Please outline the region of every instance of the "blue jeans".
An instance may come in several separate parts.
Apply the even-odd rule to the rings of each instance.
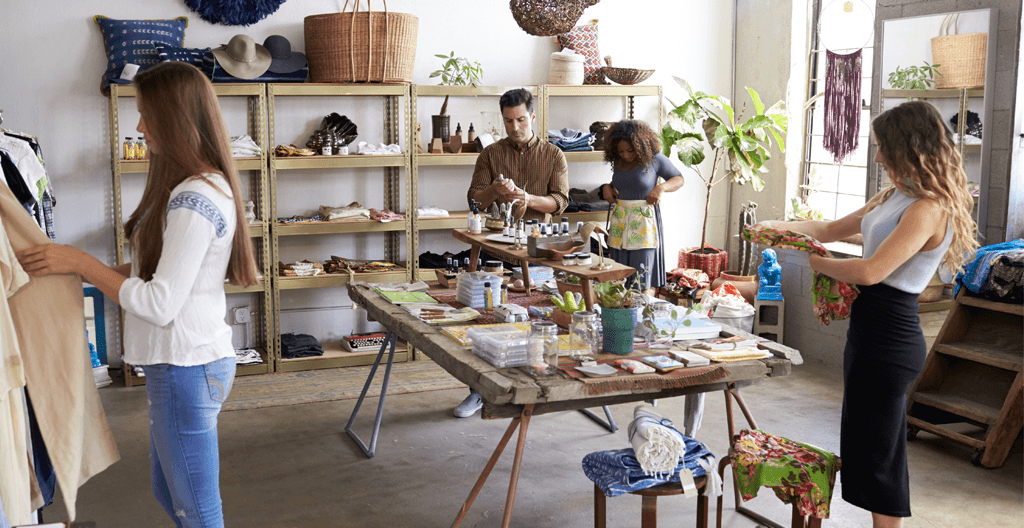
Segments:
[[[224,526],[219,484],[219,455],[217,425],[217,416],[231,389],[235,373],[235,358],[229,357],[203,365],[187,367],[164,364],[143,366],[146,378],[150,425],[150,450],[152,486],[155,497],[179,528],[192,527],[219,528]]]

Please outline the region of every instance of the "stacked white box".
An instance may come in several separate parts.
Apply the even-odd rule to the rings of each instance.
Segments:
[[[495,275],[485,272],[467,272],[458,275],[458,282],[456,290],[456,300],[460,303],[476,309],[483,308],[485,303],[484,298],[484,285],[489,282],[494,304],[500,303],[500,287],[502,283],[502,279]]]
[[[524,366],[528,364],[528,332],[511,325],[476,327],[468,329],[467,333],[472,342],[472,352],[498,368]]]

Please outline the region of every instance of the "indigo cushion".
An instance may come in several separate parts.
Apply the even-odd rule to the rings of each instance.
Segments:
[[[102,34],[108,65],[101,79],[101,92],[105,95],[109,95],[109,86],[111,79],[118,78],[125,64],[130,63],[139,65],[139,71],[143,71],[161,62],[155,45],[160,44],[178,47],[182,46],[188,21],[187,17],[180,17],[170,20],[118,20],[98,15],[94,19]]]
[[[172,61],[183,62],[188,63],[198,68],[202,69],[205,56],[210,52],[211,48],[186,48],[161,44],[155,44],[160,63]]]

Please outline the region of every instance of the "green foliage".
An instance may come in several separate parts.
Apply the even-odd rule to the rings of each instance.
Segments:
[[[889,74],[888,79],[890,86],[894,89],[908,89],[927,90],[933,86],[935,74],[942,75],[936,68],[942,65],[937,64],[929,64],[925,61],[923,66],[913,66],[903,69],[897,66],[895,71]]]
[[[794,198],[791,199],[791,208],[786,213],[786,221],[811,220],[821,220],[823,217],[822,213],[811,207],[806,202],[806,196],[802,199]]]
[[[713,186],[726,178],[739,185],[750,183],[756,192],[762,190],[765,185],[761,175],[768,170],[764,165],[770,158],[774,140],[780,152],[785,152],[784,136],[788,126],[788,115],[781,100],[767,109],[755,89],[746,88],[754,107],[754,115],[741,122],[727,98],[694,91],[685,80],[675,77],[676,81],[689,96],[681,105],[675,105],[668,113],[668,119],[661,132],[663,154],[669,157],[674,149],[680,162],[694,170],[706,185],[708,201]],[[705,177],[698,166],[706,159],[706,148],[710,151],[714,161],[710,177]],[[705,214],[701,248],[706,242],[707,213]],[[721,164],[724,168],[724,174],[716,179],[716,173]]]
[[[482,69],[479,62],[471,62],[467,59],[463,57],[455,57],[453,52],[448,56],[441,54],[435,54],[435,56],[444,60],[442,68],[431,73],[428,78],[434,78],[440,76],[442,85],[463,85],[477,86],[481,79],[482,75]]]

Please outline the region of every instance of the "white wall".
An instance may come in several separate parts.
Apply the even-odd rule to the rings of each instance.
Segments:
[[[108,100],[100,95],[98,85],[106,63],[100,34],[91,17],[97,14],[123,19],[190,18],[184,45],[191,47],[216,46],[243,32],[260,42],[270,34],[285,35],[297,51],[303,50],[303,17],[314,14],[339,11],[343,1],[291,0],[268,18],[248,28],[213,25],[203,21],[178,1],[147,2],[110,0],[100,2],[7,2],[0,18],[0,35],[7,50],[0,72],[0,108],[4,109],[4,127],[31,133],[41,140],[56,193],[55,226],[59,242],[81,247],[108,264],[114,264],[112,197],[108,135]],[[600,19],[601,52],[615,56],[616,66],[657,68],[649,83],[662,84],[668,97],[680,98],[670,75],[685,77],[695,88],[712,93],[730,93],[732,3],[691,0],[606,0],[586,10],[581,20]],[[529,36],[515,24],[506,2],[461,0],[434,1],[390,0],[388,9],[419,16],[419,40],[413,83],[434,84],[427,76],[441,63],[432,54],[452,51],[482,64],[485,85],[525,85],[546,83],[549,54],[557,49],[551,38]],[[323,205],[342,205],[354,200],[379,208],[382,194],[381,170],[328,173],[313,171],[281,175],[280,214],[305,214]],[[366,328],[364,319],[349,311],[343,289],[282,293],[283,331],[307,332],[325,340]],[[277,106],[278,142],[302,143],[326,112],[337,111],[359,123],[360,139],[380,140],[380,107],[376,100],[288,100]],[[687,186],[664,199],[667,265],[673,268],[678,248],[699,243],[703,198],[696,177],[686,173]],[[383,255],[375,235],[300,237],[282,243],[282,259],[327,258],[330,254],[379,258]],[[463,210],[471,168],[422,170],[420,203]],[[622,102],[577,99],[561,102],[552,112],[551,127],[587,128],[592,121],[621,119]],[[605,164],[572,164],[569,184],[587,189],[609,180],[610,174]],[[497,109],[497,101],[453,102],[448,112],[465,127],[484,110]],[[239,101],[222,101],[230,134],[245,133],[244,107]],[[119,136],[136,135],[134,105],[130,99],[122,103]],[[135,206],[144,183],[141,174],[126,184],[126,215]],[[423,236],[426,250],[463,249],[446,236]],[[657,110],[652,101],[637,100],[637,117],[656,123]],[[429,136],[429,116],[441,102],[424,100],[418,116]],[[245,304],[256,297],[229,296],[229,305]],[[117,358],[117,336],[110,331],[110,358]],[[711,207],[724,210],[728,203],[723,191]],[[293,311],[310,306],[327,308],[316,312]],[[116,312],[108,310],[108,322],[116,319]]]

